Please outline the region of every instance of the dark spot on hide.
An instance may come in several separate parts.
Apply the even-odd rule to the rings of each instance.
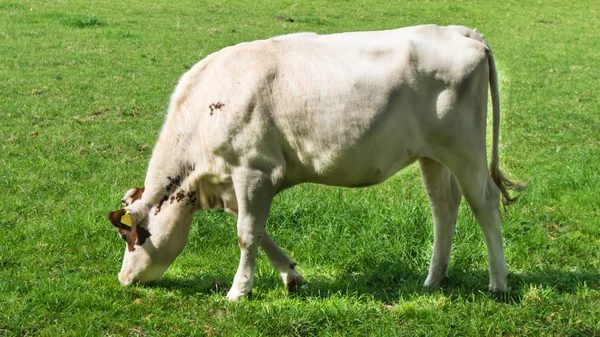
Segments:
[[[134,245],[142,246],[145,242],[151,235],[148,230],[142,227],[136,226],[131,231],[123,230],[119,230],[119,233],[126,242],[128,251],[131,252],[135,251]]]
[[[167,185],[166,190],[167,194],[173,187],[179,187],[181,183],[181,178],[179,175],[175,178],[171,178],[169,175],[167,178],[169,181],[169,185]]]
[[[181,201],[185,198],[186,194],[184,190],[179,190],[176,194],[172,195],[170,200],[170,204],[173,204],[174,201],[180,202]]]
[[[155,216],[159,214],[157,213],[160,213],[161,209],[163,203],[168,200],[168,196],[164,196],[162,200],[161,200],[157,206],[154,214]]]
[[[191,205],[197,202],[197,198],[195,192],[193,191],[191,191],[187,193],[188,202],[187,200],[186,206]]]
[[[210,111],[210,115],[212,116],[215,110],[221,109],[224,105],[223,103],[219,102],[211,104],[209,106]]]
[[[145,187],[140,187],[142,188],[137,188],[136,192],[132,195],[132,201],[135,201],[141,199],[143,193],[145,189]]]
[[[140,246],[144,244],[147,239],[151,236],[150,232],[146,229],[142,227],[137,226],[137,240],[136,244]]]
[[[129,252],[133,252],[135,249],[133,240],[131,236],[131,232],[129,231],[119,229],[119,234],[124,241],[125,241],[127,245],[127,249]]]
[[[192,172],[196,171],[195,170],[196,164],[194,164],[189,166],[188,165],[188,169],[187,176],[190,176]]]
[[[176,201],[178,202],[182,201],[185,197],[186,195],[185,191],[181,190],[176,194]]]

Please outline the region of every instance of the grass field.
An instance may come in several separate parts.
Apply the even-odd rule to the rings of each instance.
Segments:
[[[599,4],[597,0],[561,1],[292,1],[164,1],[154,2],[65,0],[61,1],[7,0],[0,1],[0,336],[188,336],[192,335],[329,336],[453,336],[600,336],[600,63]],[[259,254],[253,299],[230,304],[224,299],[239,261],[234,218],[221,211],[197,213],[187,247],[159,282],[145,286],[121,287],[116,279],[125,245],[105,217],[107,212],[118,208],[124,191],[143,183],[146,167],[165,113],[170,94],[182,73],[208,54],[235,43],[301,31],[324,33],[395,28],[423,23],[458,24],[475,27],[487,37],[499,66],[502,114],[501,167],[529,187],[516,204],[503,211],[503,234],[510,273],[511,294],[498,298],[487,293],[487,261],[483,235],[465,203],[461,206],[447,286],[431,292],[420,286],[426,277],[433,239],[431,215],[416,165],[380,185],[365,189],[344,189],[305,184],[283,193],[275,200],[268,225],[272,235],[297,263],[306,281],[296,297],[289,297],[263,253]]]

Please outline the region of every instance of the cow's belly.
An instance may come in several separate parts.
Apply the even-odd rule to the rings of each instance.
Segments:
[[[372,162],[354,163],[338,167],[334,170],[314,177],[310,182],[334,186],[351,187],[365,187],[374,185],[384,181],[403,168],[413,163],[418,158],[413,156],[405,156],[393,163],[377,163]]]
[[[373,185],[384,181],[403,168],[411,164],[420,156],[423,148],[419,137],[412,133],[402,132],[403,128],[393,124],[383,123],[382,127],[372,130],[369,134],[354,140],[341,138],[337,143],[320,143],[316,145],[312,143],[287,156],[287,180],[294,183],[309,182],[336,186],[353,187],[361,187]]]

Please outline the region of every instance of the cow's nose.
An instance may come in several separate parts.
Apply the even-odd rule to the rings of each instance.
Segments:
[[[123,286],[127,286],[132,284],[135,280],[131,277],[130,273],[125,271],[121,271],[118,275],[118,279],[121,285]]]

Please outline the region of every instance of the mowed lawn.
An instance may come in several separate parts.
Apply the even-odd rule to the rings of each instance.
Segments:
[[[558,1],[225,1],[65,1],[6,0],[0,1],[0,336],[314,336],[541,336],[600,336],[600,21],[598,0]],[[185,71],[210,53],[235,43],[302,31],[324,33],[395,28],[426,23],[467,25],[484,33],[494,52],[501,77],[501,168],[528,187],[516,204],[503,210],[503,235],[510,276],[511,294],[496,297],[488,293],[487,257],[482,233],[464,201],[461,206],[449,271],[450,281],[443,288],[430,291],[423,288],[433,243],[431,215],[416,164],[381,184],[367,189],[345,189],[303,184],[276,197],[268,224],[271,234],[297,263],[306,281],[296,296],[289,296],[262,251],[258,259],[253,299],[229,304],[225,299],[239,260],[234,218],[221,211],[197,213],[187,247],[160,281],[145,286],[121,287],[117,280],[125,245],[105,217],[108,212],[119,208],[122,195],[130,187],[143,185],[146,167],[174,86]]]

